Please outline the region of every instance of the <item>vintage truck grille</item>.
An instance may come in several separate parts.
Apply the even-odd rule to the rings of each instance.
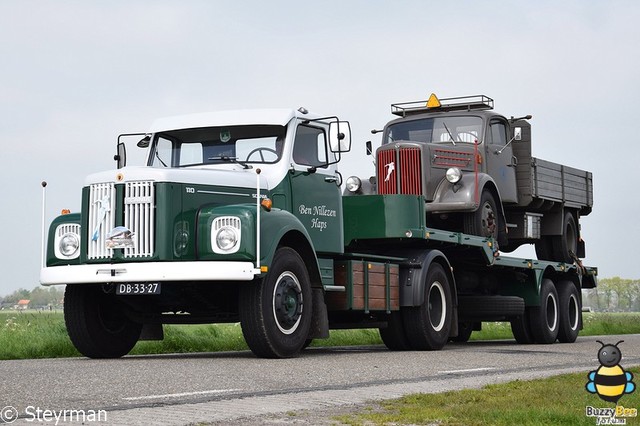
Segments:
[[[395,150],[389,150],[379,151],[377,160],[378,194],[405,194],[420,195],[423,193],[422,182],[422,167],[421,152],[419,148],[411,147],[401,147]]]
[[[122,249],[125,257],[149,257],[153,255],[155,242],[154,233],[155,211],[155,195],[153,182],[128,182],[124,184],[124,205],[116,205],[116,196],[115,185],[111,183],[94,184],[90,186],[88,213],[88,250],[87,254],[89,259],[112,258],[114,250],[106,247],[106,236],[116,225],[116,217],[124,217],[123,226],[129,229],[133,234],[134,247]]]

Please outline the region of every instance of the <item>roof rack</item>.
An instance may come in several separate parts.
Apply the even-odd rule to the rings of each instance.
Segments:
[[[439,99],[439,106],[429,107],[427,100],[391,104],[391,110],[392,114],[404,117],[417,114],[429,112],[452,111],[490,110],[493,109],[494,103],[493,99],[485,95],[475,95],[471,96],[457,97]]]

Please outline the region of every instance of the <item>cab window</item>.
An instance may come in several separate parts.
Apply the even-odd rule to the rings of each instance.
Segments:
[[[326,136],[323,129],[306,125],[301,125],[297,127],[293,150],[293,158],[294,162],[301,165],[317,167],[326,165],[329,153],[327,147]]]

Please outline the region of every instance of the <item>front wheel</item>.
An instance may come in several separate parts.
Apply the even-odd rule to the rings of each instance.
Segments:
[[[410,307],[403,309],[403,322],[407,339],[412,348],[418,350],[440,350],[448,342],[452,321],[452,311],[453,307],[451,290],[448,277],[443,267],[439,264],[434,262],[429,266],[425,284],[424,302],[419,307]]]
[[[499,211],[493,195],[489,190],[484,189],[481,194],[479,207],[476,211],[464,214],[464,232],[468,234],[484,237],[491,237],[495,240],[498,241],[499,223],[498,217]]]
[[[138,340],[142,329],[142,324],[134,322],[127,317],[121,304],[113,293],[106,293],[101,286],[80,284],[80,285],[67,285],[64,297],[64,315],[65,323],[69,337],[78,351],[85,356],[92,358],[117,358],[127,354],[134,346]]]
[[[240,293],[239,309],[242,332],[249,347],[255,355],[265,358],[284,358],[296,356],[303,348],[308,339],[312,310],[310,281],[307,269],[300,255],[291,248],[283,247],[276,251],[270,270],[264,279],[243,286]]]

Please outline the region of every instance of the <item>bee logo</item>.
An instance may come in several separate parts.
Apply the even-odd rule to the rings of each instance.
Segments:
[[[633,374],[625,371],[619,364],[622,358],[622,355],[618,345],[624,341],[620,341],[614,345],[610,344],[605,344],[600,341],[596,341],[602,345],[598,353],[598,359],[601,365],[597,370],[591,371],[588,375],[589,380],[585,387],[588,392],[596,394],[605,401],[616,403],[623,395],[633,393],[636,385],[632,382]]]

